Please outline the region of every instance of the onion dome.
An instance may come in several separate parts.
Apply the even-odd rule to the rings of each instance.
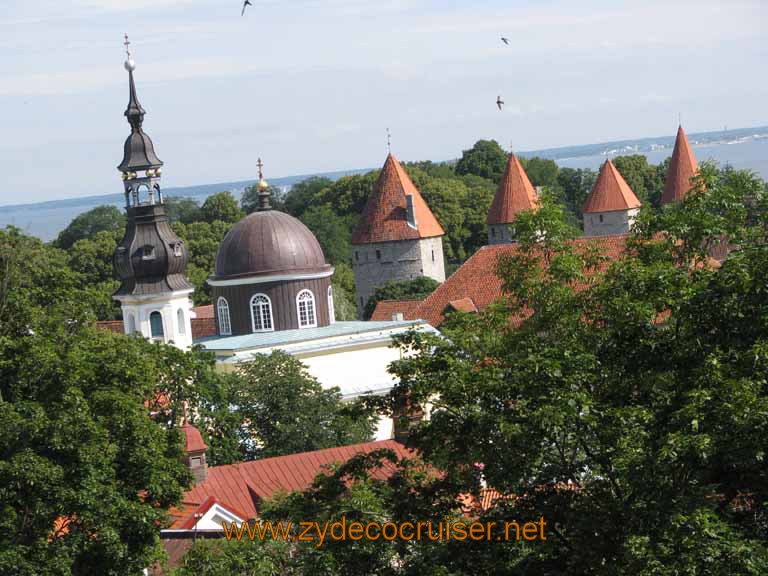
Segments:
[[[603,164],[596,182],[582,209],[582,213],[593,213],[628,210],[641,207],[641,203],[614,165],[610,159]]]
[[[667,204],[682,201],[691,189],[691,180],[696,174],[698,169],[697,162],[682,126],[679,127],[673,152],[666,178],[665,188],[661,198],[661,204]]]
[[[252,213],[233,226],[223,240],[218,251],[214,280],[233,279],[254,276],[285,275],[319,273],[331,273],[332,269],[326,262],[321,246],[310,230],[299,220],[285,213],[268,209]]]
[[[506,169],[496,193],[487,218],[487,224],[492,225],[513,223],[518,213],[535,208],[538,204],[538,196],[519,160],[514,154],[510,154]]]

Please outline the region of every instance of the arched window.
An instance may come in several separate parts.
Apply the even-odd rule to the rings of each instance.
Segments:
[[[330,323],[335,323],[335,311],[333,297],[333,291],[332,286],[329,286],[327,291],[328,309]]]
[[[161,313],[158,311],[153,311],[150,315],[150,328],[151,338],[160,340],[164,340],[164,332],[163,319]]]
[[[273,331],[273,324],[271,300],[264,294],[255,294],[251,300],[252,324],[253,332]]]
[[[133,315],[134,314],[128,314],[126,325],[127,327],[127,334],[131,334],[135,332],[136,330],[136,326],[135,319]]]
[[[299,322],[299,328],[309,328],[317,326],[315,307],[315,299],[313,293],[308,290],[302,290],[297,297],[297,310]]]
[[[226,299],[220,296],[217,301],[217,307],[219,327],[219,335],[231,335],[231,327],[229,309],[228,303]]]
[[[182,308],[177,309],[177,316],[178,330],[179,334],[184,335],[186,331],[185,320],[184,312]]]

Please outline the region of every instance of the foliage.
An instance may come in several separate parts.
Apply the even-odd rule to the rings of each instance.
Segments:
[[[214,273],[216,258],[220,244],[232,225],[217,219],[211,223],[203,221],[194,222],[187,225],[179,222],[173,226],[174,230],[185,243],[190,255],[187,271],[187,276],[196,288],[193,297],[195,305],[210,304],[210,289],[205,280]]]
[[[241,196],[240,205],[243,211],[247,214],[254,212],[258,209],[259,205],[258,192],[258,186],[255,184],[245,188]],[[283,208],[279,199],[280,193],[280,189],[274,186],[269,186],[270,197],[269,201],[272,208],[282,210]]]
[[[155,396],[159,383],[173,370],[166,362],[165,347],[92,328],[91,308],[80,288],[80,276],[68,268],[64,253],[10,229],[0,232],[0,438],[0,573],[28,575],[67,575],[136,574],[160,557],[158,525],[165,521],[165,508],[178,502],[190,477],[181,462],[182,445],[179,433],[151,420],[144,403]]]
[[[301,217],[302,222],[312,231],[322,248],[327,262],[331,264],[349,263],[351,259],[351,222],[353,218],[349,216],[343,217],[337,215],[329,206],[325,205],[313,206],[304,211]]]
[[[291,570],[290,546],[281,542],[206,540],[201,539],[194,543],[184,556],[182,566],[172,571],[170,576],[219,576],[223,575],[252,576],[288,576],[298,573]]]
[[[373,431],[375,419],[355,403],[342,402],[338,389],[325,390],[319,382],[307,372],[306,367],[297,359],[281,351],[274,351],[269,355],[256,354],[251,361],[239,366],[235,374],[210,383],[220,388],[215,395],[208,392],[204,402],[203,418],[217,413],[227,418],[226,431],[220,438],[226,438],[237,428],[242,459],[251,460],[368,441]],[[214,445],[216,441],[201,425],[201,430]],[[232,458],[231,445],[226,451],[226,458]],[[237,416],[227,416],[228,411]]]
[[[284,210],[288,213],[299,218],[309,207],[319,205],[318,199],[322,197],[322,192],[334,183],[327,178],[321,177],[312,177],[295,184],[287,194],[284,203]]]
[[[558,185],[559,168],[554,160],[535,157],[525,158],[521,157],[520,161],[533,186],[549,187],[549,189]]]
[[[439,286],[439,282],[429,277],[419,277],[412,280],[400,282],[388,282],[376,289],[367,302],[364,309],[364,319],[369,320],[371,317],[379,301],[386,300],[420,300],[425,298],[429,295]]]
[[[122,232],[125,227],[125,216],[121,210],[112,205],[103,205],[94,208],[77,216],[65,229],[60,232],[55,242],[56,246],[66,250],[79,240],[88,238],[102,231]]]
[[[355,285],[354,274],[350,265],[344,263],[340,263],[335,266],[334,274],[331,280],[332,284],[335,316],[337,321],[349,321],[357,319],[357,310],[355,302]]]
[[[650,204],[655,207],[659,206],[664,187],[666,174],[669,163],[669,159],[657,166],[648,163],[646,156],[642,155],[631,155],[629,156],[618,156],[613,159],[614,165],[636,195],[642,202]]]
[[[98,320],[110,320],[121,317],[119,303],[112,298],[112,294],[119,288],[119,282],[115,277],[113,262],[114,254],[118,243],[122,237],[122,231],[104,231],[98,232],[91,237],[79,240],[73,244],[68,253],[68,264],[70,269],[80,274],[83,289],[91,293],[95,307],[94,311]]]
[[[165,211],[168,218],[171,223],[179,223],[188,224],[203,219],[201,209],[198,202],[192,198],[176,197],[164,197]]]
[[[473,174],[491,180],[498,184],[505,170],[509,156],[495,140],[479,140],[471,149],[463,151],[462,156],[457,163],[455,169],[456,174],[461,175]]]
[[[207,197],[201,208],[201,216],[205,222],[212,224],[218,221],[229,224],[233,224],[240,220],[244,215],[237,201],[230,192],[220,192]]]

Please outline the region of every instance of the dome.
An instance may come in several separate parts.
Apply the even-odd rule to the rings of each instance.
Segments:
[[[313,234],[302,222],[290,215],[275,210],[267,210],[252,213],[237,223],[226,235],[219,248],[216,261],[215,280],[241,278],[251,276],[263,276],[288,274],[331,272],[331,267],[327,264],[319,243]]]

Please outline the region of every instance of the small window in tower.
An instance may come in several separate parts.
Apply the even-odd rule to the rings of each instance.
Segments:
[[[141,250],[142,254],[142,260],[155,260],[155,251],[153,246],[149,245],[144,245]]]
[[[173,252],[175,257],[180,257],[183,255],[182,248],[182,242],[178,242],[173,245]]]
[[[179,308],[177,311],[177,318],[178,330],[179,334],[184,335],[186,332],[186,325],[184,313],[183,309]]]
[[[431,252],[432,261],[435,262],[435,252],[433,249]]]
[[[164,340],[164,334],[163,319],[161,314],[159,311],[155,311],[150,314],[150,330],[152,339],[160,340]]]
[[[359,252],[357,251],[355,251],[355,260],[358,261],[359,261]]]
[[[603,221],[603,215],[601,215],[603,214],[599,215],[599,222],[602,223]]]
[[[308,328],[317,326],[314,294],[308,290],[302,290],[297,297],[297,310],[299,322],[299,328]]]
[[[494,239],[496,235],[496,232],[495,228],[491,228],[491,235]]]
[[[377,249],[376,252],[376,256],[377,260],[380,260],[381,258],[381,251]]]

